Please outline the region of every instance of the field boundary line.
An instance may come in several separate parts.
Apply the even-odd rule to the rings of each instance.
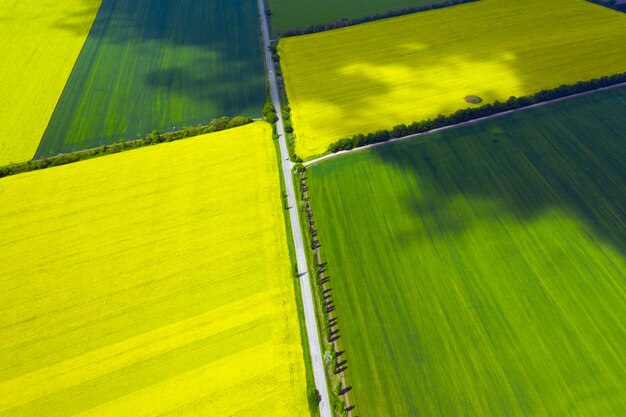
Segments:
[[[292,171],[294,164],[289,160],[289,156],[281,109],[275,70],[270,49],[270,42],[269,27],[266,16],[264,0],[257,0],[261,25],[262,45],[269,85],[270,97],[277,116],[276,124],[281,158],[281,168],[283,172],[283,179],[287,196],[288,208],[291,224],[291,233],[295,249],[297,269],[300,281],[300,287],[305,320],[305,327],[309,342],[309,351],[315,384],[321,399],[318,405],[321,417],[332,417],[329,399],[329,392],[322,355],[315,308],[303,239],[296,197],[293,182]]]
[[[242,124],[224,127],[210,132],[203,132],[203,130],[212,127],[216,127],[215,123],[188,127],[178,130],[169,131],[162,133],[155,131],[143,137],[129,140],[123,139],[107,144],[100,145],[100,146],[46,156],[19,163],[4,165],[0,165],[0,178],[23,173],[46,169],[59,166],[96,158],[116,153],[124,152],[160,144],[187,139],[207,134],[219,132],[244,126],[257,121],[265,121],[260,118],[254,118],[246,116],[235,116],[232,118],[225,116],[212,120],[217,123],[225,118],[231,121],[236,118],[244,118],[249,120]]]
[[[433,129],[428,131],[391,139],[386,141],[367,145],[326,155],[307,161],[303,162],[303,165],[308,168],[314,165],[333,158],[350,153],[356,152],[362,150],[384,146],[396,142],[408,140],[422,137],[441,132],[490,120],[520,112],[545,106],[600,92],[623,87],[626,87],[626,82],[616,84],[582,92],[537,103],[515,109],[473,119],[455,124]]]

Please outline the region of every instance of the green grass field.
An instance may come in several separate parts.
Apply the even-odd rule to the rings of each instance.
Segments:
[[[280,33],[288,29],[303,28],[315,25],[333,23],[342,19],[355,19],[387,12],[409,8],[426,6],[428,5],[444,3],[446,0],[344,0],[340,1],[326,0],[269,0],[272,16],[272,26],[274,33]]]
[[[310,195],[324,255],[328,265],[353,389],[350,394],[360,415],[427,416],[491,416],[622,417],[626,406],[626,179],[626,88],[595,94],[418,139],[365,150],[318,164],[309,169]]]
[[[241,115],[260,116],[265,97],[265,76],[259,37],[258,13],[255,0],[187,1],[183,3],[171,0],[105,0],[82,52],[54,113],[37,153],[39,157],[105,144],[121,138],[136,138],[157,129],[163,131],[206,122],[215,117]]]

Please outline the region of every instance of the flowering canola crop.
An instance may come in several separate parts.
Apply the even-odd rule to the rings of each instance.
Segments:
[[[395,125],[431,118],[476,105],[467,103],[466,97],[474,95],[484,99],[482,104],[535,93],[541,90],[626,71],[626,15],[583,0],[483,0],[476,2],[311,35],[285,38],[280,41],[279,51],[296,134],[296,154],[305,158],[325,152],[330,143],[347,136],[391,128]]]
[[[189,416],[308,416],[304,363],[280,195],[279,176],[269,124],[255,123],[239,128],[2,179],[0,183],[0,236],[0,416]]]
[[[101,0],[3,0],[0,4],[0,100],[0,166],[29,160],[33,157],[89,32],[100,6]]]

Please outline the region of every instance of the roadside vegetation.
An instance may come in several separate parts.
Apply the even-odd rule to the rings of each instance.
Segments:
[[[278,170],[270,125],[260,122],[235,129],[36,172],[0,179],[0,233],[3,237],[0,253],[0,369],[0,416],[69,416],[205,415],[308,416],[304,363],[281,202]]]
[[[515,2],[503,0],[483,0],[462,5],[419,13],[311,35],[280,39],[278,49],[292,116],[292,124],[297,133],[296,152],[303,160],[324,153],[330,143],[352,135],[390,129],[395,125],[450,115],[458,110],[534,94],[542,90],[624,72],[624,57],[626,53],[626,15],[583,1],[557,0],[549,2],[534,0]],[[482,103],[472,104],[465,100],[471,95],[480,98]]]
[[[333,280],[328,273],[328,265],[323,256],[317,232],[316,220],[309,200],[306,169],[302,164],[296,164],[293,172],[302,229],[304,231],[303,236],[307,248],[306,257],[309,271],[311,271],[311,281],[313,297],[317,318],[318,329],[321,336],[322,359],[326,374],[329,387],[329,399],[333,416],[340,417],[348,417],[356,406],[350,399],[351,385],[349,368],[353,365],[348,365],[349,354],[343,348],[341,328],[347,324],[337,315],[333,291]]]
[[[290,209],[286,192],[283,171],[279,168],[281,194],[280,195],[283,207],[283,216],[287,233],[287,237],[292,276],[294,280],[294,294],[300,326],[300,334],[303,351],[303,355],[305,366],[307,400],[311,416],[315,417],[320,415],[319,403],[320,401],[320,395],[316,387],[313,371],[313,367],[311,359],[308,335],[305,326],[305,319],[303,303],[301,292],[301,283],[297,263],[294,242],[291,236],[291,221],[288,209]],[[277,119],[277,115],[272,104],[271,100],[268,99],[263,110],[264,117],[267,122],[271,123],[273,140],[276,156],[276,161],[278,168],[282,163],[276,123]]]
[[[623,278],[626,267],[626,186],[624,182],[626,88],[605,91],[428,136],[422,140],[400,142],[331,159],[307,168],[309,195],[332,283],[337,315],[342,319],[342,342],[350,356],[351,394],[361,415],[462,415],[468,411],[479,416],[578,415],[622,416],[626,399],[625,328],[616,325],[626,314],[626,297]]]

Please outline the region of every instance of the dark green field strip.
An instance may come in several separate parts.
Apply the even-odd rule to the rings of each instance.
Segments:
[[[342,19],[356,19],[392,11],[446,3],[446,0],[343,0],[339,1],[331,0],[269,0],[272,16],[272,26],[274,33],[280,33],[288,29],[305,28],[310,26],[334,23]]]
[[[260,115],[265,98],[265,77],[258,31],[258,11],[254,0],[179,1],[169,0],[104,0],[91,32],[51,120],[37,153],[40,157],[107,144],[121,138],[130,139],[142,136],[154,130],[166,131],[183,126],[205,123],[219,116]]]
[[[626,408],[626,171],[626,88],[590,95],[412,141],[401,142],[329,160],[309,169],[310,195],[320,239],[329,267],[338,314],[343,319],[342,340],[350,359],[352,398],[363,415],[424,416],[589,416],[618,417]]]

